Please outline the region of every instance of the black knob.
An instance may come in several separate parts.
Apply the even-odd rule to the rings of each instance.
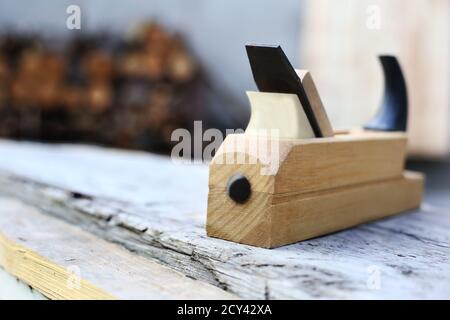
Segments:
[[[244,175],[236,174],[229,178],[227,185],[227,192],[230,198],[236,202],[241,204],[245,203],[250,196],[251,192],[251,186],[248,180]]]

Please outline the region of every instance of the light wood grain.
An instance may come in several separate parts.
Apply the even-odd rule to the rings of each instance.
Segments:
[[[253,193],[247,204],[241,205],[231,200],[223,189],[210,188],[207,227],[207,234],[213,237],[265,248],[274,248],[338,231],[419,207],[421,202],[423,190],[423,175],[407,171],[404,177],[390,180],[361,184],[354,186],[302,194],[290,194],[272,195],[259,192]]]
[[[0,197],[0,265],[13,275],[24,281],[51,299],[215,299],[231,299],[232,295],[210,285],[196,281],[147,259],[134,255],[116,245],[107,242],[54,218],[43,215],[35,209],[16,200]]]
[[[340,134],[332,138],[310,139],[278,139],[278,148],[274,149],[268,148],[268,153],[259,154],[252,153],[251,148],[259,143],[256,137],[242,134],[228,135],[212,161],[210,168],[209,187],[225,187],[229,177],[238,172],[245,173],[252,185],[252,190],[274,194],[291,192],[298,193],[309,192],[346,186],[358,183],[383,180],[402,176],[404,167],[406,144],[406,134],[400,133],[368,132],[355,130],[348,134]],[[248,154],[252,161],[245,158],[239,163],[237,154]],[[263,168],[271,168],[266,172],[260,170]],[[236,149],[236,145],[244,146],[240,149]],[[275,143],[270,140],[269,144]]]
[[[326,236],[271,250],[252,247],[207,237],[205,231],[208,176],[207,166],[176,166],[168,159],[138,152],[127,152],[94,147],[59,145],[52,146],[30,143],[18,143],[0,140],[0,153],[9,155],[0,160],[0,193],[18,198],[48,215],[56,217],[122,246],[146,258],[153,259],[192,278],[203,280],[243,298],[258,299],[306,299],[310,298],[375,299],[450,299],[450,259],[450,205],[444,201],[447,191],[442,190],[426,197],[421,209]],[[374,268],[379,271],[381,285],[378,289],[367,286]]]
[[[329,120],[328,116],[324,107],[318,91],[314,82],[312,76],[308,70],[298,69],[296,71],[304,88],[306,94],[309,100],[314,114],[316,118],[321,131],[324,137],[333,137],[334,134],[332,126]]]
[[[245,131],[248,134],[259,134],[270,135],[272,131],[276,130],[280,138],[285,138],[306,139],[316,137],[310,124],[306,114],[297,95],[284,93],[258,92],[246,91],[247,95],[249,99],[251,108],[251,117]]]
[[[331,233],[392,215],[397,214],[419,207],[422,199],[423,187],[423,178],[421,174],[407,172],[403,178],[359,185],[351,187],[344,187],[332,192],[321,192],[295,197],[287,197],[280,203],[275,203],[271,209],[273,213],[271,219],[272,228],[270,230],[270,247],[275,247]]]

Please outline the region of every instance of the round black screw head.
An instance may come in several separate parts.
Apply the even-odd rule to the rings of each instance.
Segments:
[[[246,202],[250,196],[251,192],[251,186],[248,180],[244,175],[236,174],[229,178],[227,185],[227,192],[230,198],[236,202],[241,204]]]

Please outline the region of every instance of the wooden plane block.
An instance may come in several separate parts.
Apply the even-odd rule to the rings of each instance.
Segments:
[[[209,188],[225,188],[230,177],[237,173],[244,174],[251,183],[252,191],[275,194],[282,193],[304,193],[352,185],[401,177],[404,167],[407,138],[405,134],[400,132],[371,132],[359,130],[353,130],[345,134],[338,134],[331,138],[311,139],[279,139],[277,143],[272,140],[266,141],[257,136],[242,134],[228,135],[210,164]],[[268,152],[255,152],[255,146],[262,142],[266,143]]]
[[[213,187],[210,191],[208,202],[207,234],[209,236],[260,247],[273,248],[326,234],[399,213],[420,206],[423,191],[424,177],[420,173],[406,172],[399,178],[347,186],[325,191],[320,191],[303,194],[279,194],[275,195],[259,192],[253,192],[249,201],[242,205],[234,203],[221,188]]]
[[[19,201],[8,198],[0,198],[0,265],[10,273],[51,299],[235,299],[235,296],[209,284],[188,278],[182,274],[143,257],[138,256],[116,245],[96,237],[76,227],[41,213],[37,210]]]

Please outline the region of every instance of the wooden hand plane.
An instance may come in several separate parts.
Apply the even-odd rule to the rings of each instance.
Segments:
[[[390,56],[380,56],[385,78],[385,91],[383,103],[375,118],[365,127],[334,133],[311,76],[307,71],[295,70],[279,46],[266,46],[248,45],[247,51],[254,78],[260,92],[248,92],[252,112],[250,121],[245,133],[228,135],[210,163],[208,206],[206,230],[209,236],[260,247],[272,248],[319,236],[392,215],[420,206],[425,178],[419,173],[405,171],[407,107],[407,95],[405,81],[397,58]]]

